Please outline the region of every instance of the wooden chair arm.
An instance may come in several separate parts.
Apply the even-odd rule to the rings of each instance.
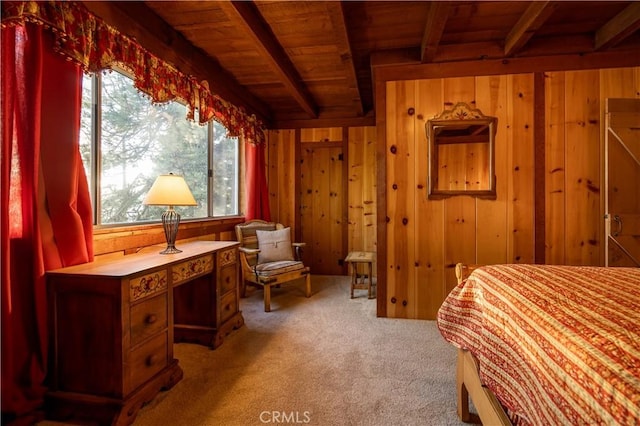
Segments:
[[[239,247],[239,251],[248,255],[254,254],[258,254],[260,251],[260,249],[254,249],[242,247]]]
[[[292,246],[294,249],[295,255],[295,259],[299,261],[302,261],[302,256],[303,252],[302,248],[306,246],[306,243],[302,242],[294,242],[293,241]]]

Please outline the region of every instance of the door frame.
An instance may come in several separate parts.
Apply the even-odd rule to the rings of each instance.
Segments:
[[[349,196],[348,192],[349,152],[348,148],[349,144],[349,128],[342,126],[342,141],[313,142],[301,142],[301,128],[295,129],[295,175],[294,192],[296,211],[296,223],[300,225],[295,228],[295,241],[301,241],[303,220],[302,222],[301,187],[301,171],[302,149],[303,144],[311,143],[316,147],[337,147],[341,145],[342,151],[342,176],[341,189],[343,193],[342,202],[342,215],[341,219],[342,245],[341,249],[342,255],[342,275],[347,275],[347,265],[344,260],[348,253],[348,216]],[[312,242],[306,241],[307,245]]]

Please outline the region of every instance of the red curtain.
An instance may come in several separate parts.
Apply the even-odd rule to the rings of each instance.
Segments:
[[[261,144],[245,143],[245,163],[246,169],[245,176],[246,200],[245,219],[248,220],[254,219],[271,220],[269,205],[269,197],[266,179],[265,144]]]
[[[2,363],[2,423],[17,419],[17,423],[33,423],[33,414],[42,404],[47,365],[47,318],[45,270],[93,260],[91,203],[78,146],[80,121],[82,72],[79,66],[54,53],[50,34],[37,25],[2,27],[2,153],[1,164],[2,184],[0,201],[1,229]]]

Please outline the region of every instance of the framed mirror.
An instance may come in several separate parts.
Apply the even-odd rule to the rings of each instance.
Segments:
[[[428,199],[439,199],[459,195],[466,195],[490,199],[496,199],[495,158],[495,135],[497,127],[497,118],[483,115],[480,110],[470,108],[466,103],[458,103],[450,110],[446,110],[426,123],[426,133],[429,144],[428,149],[429,170],[428,175]]]

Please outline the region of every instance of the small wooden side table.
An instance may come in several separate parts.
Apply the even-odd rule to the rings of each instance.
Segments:
[[[370,252],[352,251],[354,252],[349,252],[345,260],[350,266],[351,270],[351,284],[350,297],[354,298],[354,289],[364,289],[368,290],[368,298],[371,299],[375,298],[372,294],[372,289],[373,281],[372,277],[373,273],[373,264],[375,256],[375,252]],[[367,274],[358,274],[358,264],[366,264],[367,268]]]

